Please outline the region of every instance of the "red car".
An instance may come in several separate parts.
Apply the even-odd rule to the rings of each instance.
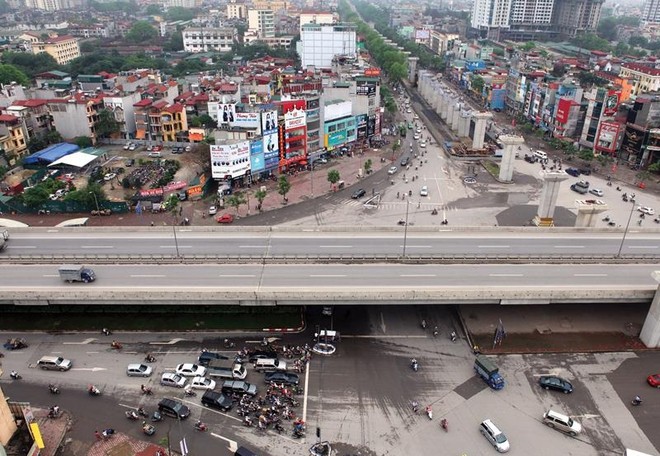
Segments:
[[[660,388],[660,374],[652,374],[647,377],[647,381],[649,385],[653,387]]]
[[[231,214],[225,214],[218,216],[216,219],[217,223],[221,223],[228,224],[232,223],[234,220],[234,216]]]
[[[161,151],[163,150],[163,146],[159,145],[155,145],[154,147],[153,145],[152,151]]]

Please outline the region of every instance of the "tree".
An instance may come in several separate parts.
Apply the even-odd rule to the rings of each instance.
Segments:
[[[158,31],[147,21],[136,21],[124,38],[129,42],[137,44],[143,44],[152,40],[153,40],[159,36]]]
[[[96,210],[96,205],[97,201],[102,208],[102,202],[106,200],[107,198],[100,184],[93,182],[86,186],[68,193],[64,198],[65,201],[73,201],[78,202],[90,210]]]
[[[39,185],[38,186],[25,190],[22,195],[22,199],[24,204],[29,207],[34,208],[38,207],[45,203],[49,200],[49,195],[48,191],[43,186]]]
[[[485,83],[484,79],[480,76],[478,75],[474,75],[471,81],[471,85],[472,89],[476,94],[481,95],[483,94],[483,90]]]
[[[55,130],[51,130],[53,131],[48,131],[40,135],[34,135],[30,140],[27,145],[29,150],[33,153],[43,149],[52,144],[61,143],[63,139],[60,133]]]
[[[366,160],[363,166],[366,174],[370,174],[371,173],[372,165],[373,163],[371,159],[367,159],[369,160]]]
[[[180,7],[169,7],[166,16],[169,21],[189,21],[195,18],[196,14],[194,10],[186,8]]]
[[[652,164],[648,166],[647,170],[650,172],[658,174],[660,174],[660,161],[657,162]]]
[[[258,204],[257,208],[260,212],[262,209],[262,205],[267,195],[267,192],[264,187],[264,189],[260,189],[256,191],[254,195],[258,202]]]
[[[9,84],[15,82],[23,86],[28,86],[30,81],[27,75],[22,71],[14,65],[4,64],[0,64],[0,83],[5,84]]]
[[[283,200],[286,204],[287,200],[286,195],[290,190],[291,189],[291,185],[289,181],[288,180],[286,175],[281,175],[278,180],[278,194],[279,194],[283,196]]]
[[[95,125],[95,129],[97,137],[100,138],[110,137],[114,133],[118,133],[120,130],[120,126],[114,116],[114,113],[108,109],[101,109],[98,114],[99,117]]]
[[[592,150],[588,149],[583,149],[578,153],[578,157],[586,162],[590,162],[594,160],[594,154]]]
[[[60,69],[60,68],[55,59],[49,54],[44,52],[36,55],[25,53],[4,52],[2,56],[3,63],[12,65],[16,67],[24,73],[30,78],[34,78],[35,75],[44,72]]]
[[[525,52],[528,52],[535,48],[536,46],[535,42],[531,41],[527,42],[521,46],[521,50]]]
[[[82,149],[83,149],[94,146],[93,145],[92,141],[89,137],[85,136],[81,136],[74,138],[73,142],[77,145]]]
[[[336,184],[340,179],[340,174],[338,170],[334,169],[330,170],[329,170],[327,175],[327,179],[331,184],[331,186]]]
[[[226,202],[235,209],[237,216],[238,214],[238,210],[241,205],[246,203],[246,199],[244,194],[241,192],[236,192],[229,196],[226,200]]]
[[[163,49],[166,51],[176,52],[177,51],[181,51],[184,49],[183,42],[182,32],[176,31],[170,36],[169,41],[164,44]]]
[[[148,15],[158,15],[162,13],[162,9],[160,5],[151,4],[146,7],[145,12]]]

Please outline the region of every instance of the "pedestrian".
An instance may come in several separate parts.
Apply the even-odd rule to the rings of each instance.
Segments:
[[[95,430],[94,434],[96,438],[98,441],[102,440],[102,437],[98,430]]]

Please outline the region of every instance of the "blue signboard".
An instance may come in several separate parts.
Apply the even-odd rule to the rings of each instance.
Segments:
[[[254,173],[262,172],[265,168],[265,158],[263,152],[263,143],[261,139],[250,142],[250,154],[251,172]]]
[[[345,144],[347,139],[346,133],[345,129],[341,131],[335,132],[328,135],[327,140],[327,147],[336,147]]]

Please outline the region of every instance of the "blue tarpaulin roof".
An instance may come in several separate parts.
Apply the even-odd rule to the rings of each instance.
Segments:
[[[60,158],[75,152],[80,149],[78,145],[66,143],[59,143],[50,146],[29,156],[24,159],[24,163],[29,165],[34,164],[40,164],[47,165]]]

